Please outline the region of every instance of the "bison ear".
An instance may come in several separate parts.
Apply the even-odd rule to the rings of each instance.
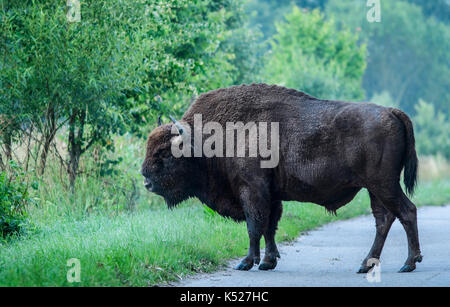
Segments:
[[[180,135],[183,135],[184,131],[184,129],[182,125],[176,120],[173,117],[169,115],[170,118],[173,122],[177,128]]]

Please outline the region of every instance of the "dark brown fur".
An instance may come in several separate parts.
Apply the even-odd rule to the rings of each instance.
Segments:
[[[412,124],[407,115],[398,109],[386,108],[374,104],[321,100],[295,90],[273,85],[252,84],[211,91],[199,96],[182,118],[180,124],[193,126],[194,114],[202,114],[204,123],[212,121],[219,122],[225,127],[225,122],[280,122],[280,164],[274,169],[260,169],[259,158],[175,158],[171,156],[170,145],[172,124],[159,126],[148,137],[147,152],[142,171],[151,190],[164,197],[170,207],[190,197],[196,197],[220,214],[241,221],[246,220],[250,238],[249,254],[237,268],[247,270],[259,261],[259,241],[263,235],[266,241],[266,254],[259,269],[273,269],[279,255],[273,238],[282,209],[281,200],[287,200],[316,203],[333,212],[351,201],[361,188],[366,188],[370,192],[373,212],[377,223],[377,235],[371,251],[363,263],[361,271],[368,271],[367,260],[371,258],[379,258],[392,219],[399,218],[408,236],[409,256],[402,271],[414,270],[416,262],[421,260],[417,230],[416,209],[403,192],[399,183],[401,170],[405,168],[405,183],[408,192],[412,193],[416,182],[417,162]]]

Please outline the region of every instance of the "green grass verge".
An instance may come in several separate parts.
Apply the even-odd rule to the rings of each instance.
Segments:
[[[212,215],[200,205],[192,200],[173,210],[162,209],[146,210],[131,214],[118,214],[114,217],[96,214],[80,220],[63,219],[52,223],[42,223],[38,226],[39,232],[0,246],[0,286],[148,286],[174,280],[196,272],[209,272],[226,263],[227,259],[246,255],[248,243],[245,224],[239,224],[216,215]],[[370,213],[370,207],[367,192],[362,191],[350,204],[340,209],[336,217],[328,213],[322,207],[310,204],[285,203],[284,212],[277,235],[277,241],[290,240],[296,237],[303,231],[309,230],[329,222]],[[418,205],[440,205],[450,202],[450,179],[420,184],[413,201]],[[81,263],[81,283],[68,283],[66,277],[68,269],[66,265],[69,258],[78,258]]]

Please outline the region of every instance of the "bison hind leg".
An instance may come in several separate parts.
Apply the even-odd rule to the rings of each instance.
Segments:
[[[358,273],[366,273],[370,271],[373,266],[368,264],[370,259],[375,259],[379,260],[381,255],[382,250],[387,236],[392,224],[395,220],[395,216],[388,210],[384,207],[380,200],[375,197],[373,193],[369,193],[371,204],[372,213],[375,219],[376,223],[376,235],[372,246],[368,254],[362,263]]]
[[[378,189],[376,188],[370,190],[376,198],[380,200],[384,208],[385,208],[394,216],[399,219],[407,235],[408,247],[408,256],[403,267],[401,268],[399,272],[412,272],[416,267],[416,262],[421,262],[422,258],[419,241],[417,222],[417,211],[416,207],[403,192],[399,183],[393,180],[393,184],[379,185]]]

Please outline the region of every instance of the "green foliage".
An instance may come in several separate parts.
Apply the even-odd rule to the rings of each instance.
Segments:
[[[218,213],[204,204],[203,205],[204,213],[206,218],[212,218],[220,216]]]
[[[384,91],[380,93],[375,93],[370,100],[370,102],[383,106],[388,107],[398,108],[398,103],[395,101],[394,101],[392,97],[388,91]]]
[[[8,238],[14,235],[19,235],[23,233],[27,216],[26,211],[26,207],[32,200],[29,195],[29,187],[25,179],[25,173],[21,171],[18,165],[12,161],[9,164],[9,171],[4,171],[0,172],[0,241]],[[37,188],[37,184],[33,183],[32,187]]]
[[[357,36],[352,34],[348,31],[337,31],[333,22],[324,20],[324,16],[316,9],[310,13],[303,11],[297,7],[293,7],[292,12],[286,15],[286,22],[276,24],[277,32],[271,41],[272,49],[268,57],[266,68],[266,77],[270,82],[298,89],[321,98],[334,99],[346,99],[351,100],[360,99],[364,96],[361,87],[361,80],[365,67],[365,45],[357,46]]]
[[[0,129],[9,133],[2,133],[1,141],[7,145],[6,149],[33,127],[40,133],[41,174],[44,172],[47,155],[56,135],[62,130],[67,150],[67,169],[72,188],[79,171],[79,164],[86,152],[96,145],[108,150],[114,149],[113,135],[131,132],[142,136],[160,113],[179,115],[189,106],[190,97],[211,89],[251,80],[259,68],[256,58],[258,33],[245,27],[245,18],[242,3],[237,0],[170,0],[135,1],[131,0],[96,1],[92,0],[81,2],[81,22],[67,22],[65,3],[57,0],[47,0],[38,2],[2,2],[0,13],[2,34],[0,44],[2,76],[0,82]]]
[[[227,63],[226,55],[220,49],[220,45],[226,38],[226,12],[220,6],[211,11],[210,1],[199,0],[195,1],[181,0],[177,1],[153,1],[148,10],[151,22],[147,25],[146,57],[150,65],[147,71],[148,91],[154,95],[160,95],[170,91],[184,92],[203,91],[206,82],[211,76],[213,84],[220,78],[231,81],[230,71],[232,67]],[[223,71],[216,71],[220,75],[215,76],[209,75],[211,70],[224,64]]]
[[[449,159],[450,157],[450,122],[447,116],[441,112],[436,110],[433,104],[427,103],[423,100],[419,100],[419,103],[415,106],[416,114],[413,120],[415,126],[416,146],[419,153],[425,155],[433,155],[440,154]]]
[[[275,23],[283,20],[284,15],[290,12],[293,5],[303,8],[311,9],[320,8],[322,10],[327,0],[248,0],[246,4],[246,9],[250,17],[250,24],[254,27],[261,29],[264,39],[270,39],[270,37],[276,33]]]
[[[445,0],[435,0],[431,1],[427,0],[406,0],[409,2],[417,5],[421,7],[424,13],[428,16],[433,16],[438,19],[444,22],[448,23],[450,19],[450,5],[449,1]]]
[[[324,10],[328,2],[334,2],[332,5],[338,2],[343,2],[339,0],[248,0],[246,6],[250,19],[251,25],[261,28],[265,38],[270,38],[275,32],[274,24],[282,19],[285,14],[289,11],[292,5],[296,5],[303,8],[313,9],[318,8]],[[434,17],[441,21],[448,23],[450,16],[450,3],[446,0],[403,0],[406,2],[420,6],[425,15]],[[359,7],[365,6],[359,17],[364,18],[367,11],[366,2],[368,1],[360,0],[348,2],[348,5]],[[379,2],[383,5],[383,1]]]
[[[142,34],[140,30],[146,18],[137,12],[144,11],[144,5],[133,1],[84,1],[82,7],[82,17],[80,22],[68,22],[65,12],[65,3],[53,0],[39,2],[14,2],[2,7],[0,18],[3,22],[2,57],[6,74],[2,75],[0,105],[5,106],[10,105],[11,101],[28,111],[32,110],[31,120],[41,133],[43,146],[42,157],[42,173],[49,146],[58,130],[67,123],[68,129],[69,172],[72,185],[76,176],[80,157],[92,144],[99,143],[105,145],[111,138],[112,133],[124,132],[129,106],[126,101],[124,91],[139,89],[146,65],[143,61]],[[15,110],[20,114],[21,108]]]
[[[258,31],[245,27],[246,22],[242,2],[237,0],[200,0],[192,1],[188,0],[166,1],[153,1],[149,8],[149,18],[151,22],[147,25],[146,54],[146,60],[150,63],[145,80],[146,89],[145,93],[138,95],[131,95],[133,106],[132,110],[136,124],[134,128],[138,133],[141,128],[142,124],[155,124],[158,116],[162,113],[166,115],[162,120],[167,120],[170,113],[180,116],[187,109],[192,98],[203,92],[214,89],[240,83],[253,81],[260,67],[260,63],[257,59],[258,47],[257,41]]]
[[[263,44],[259,43],[262,37],[262,33],[257,29],[249,27],[249,20],[242,1],[236,0],[217,1],[216,3],[225,2],[223,7],[227,13],[226,16],[226,23],[228,31],[228,37],[223,43],[221,48],[229,55],[230,62],[233,66],[233,79],[232,84],[238,84],[255,82],[260,79],[260,71],[263,67],[263,63],[261,57],[265,50]]]
[[[450,88],[450,52],[450,26],[433,18],[427,18],[420,7],[405,1],[391,0],[381,1],[381,22],[369,23],[366,18],[368,9],[363,1],[343,0],[329,0],[326,6],[326,15],[335,18],[339,25],[347,27],[360,34],[361,39],[368,44],[367,68],[364,78],[363,85],[369,97],[386,90],[390,93],[401,109],[409,113],[414,113],[414,106],[420,97],[434,104],[437,110],[450,114],[450,94],[447,89]],[[429,3],[436,1],[425,1]]]
[[[39,191],[32,191],[32,195],[35,200],[36,205],[30,208],[30,214],[37,220],[48,223],[67,218],[81,220],[90,215],[104,214],[112,217],[122,212],[140,211],[157,207],[165,207],[160,197],[147,191],[142,183],[142,176],[139,171],[144,157],[145,142],[128,134],[121,136],[116,136],[114,140],[114,151],[102,150],[100,145],[95,145],[89,155],[80,162],[80,173],[75,184],[75,192],[68,189],[64,168],[54,159],[50,159],[45,176],[38,177]]]

